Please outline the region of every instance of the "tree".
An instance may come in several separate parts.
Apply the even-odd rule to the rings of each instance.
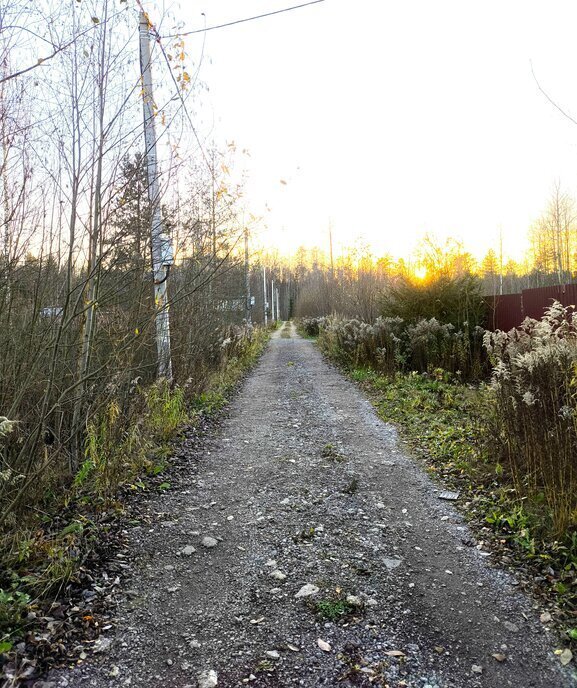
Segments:
[[[481,264],[481,273],[483,280],[485,293],[493,295],[497,295],[497,289],[499,273],[499,262],[496,253],[493,249],[489,249]]]

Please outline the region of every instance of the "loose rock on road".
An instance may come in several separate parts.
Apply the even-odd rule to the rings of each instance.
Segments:
[[[490,554],[470,546],[471,536],[461,517],[437,496],[439,491],[399,443],[394,428],[380,421],[363,394],[325,361],[312,343],[297,336],[291,324],[275,337],[233,402],[218,434],[168,492],[154,498],[148,507],[152,523],[132,529],[127,555],[133,575],[120,608],[117,630],[104,635],[110,649],[69,672],[59,672],[46,680],[72,688],[126,686],[141,688],[216,686],[381,686],[417,688],[550,688],[576,685],[570,671],[563,670],[552,652],[552,641],[539,621],[539,610],[517,591],[512,577],[489,566]]]

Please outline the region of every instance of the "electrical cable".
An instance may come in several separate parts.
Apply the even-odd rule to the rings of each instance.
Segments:
[[[209,31],[227,27],[255,20],[272,16],[283,13],[324,2],[326,0],[311,0],[311,1],[297,5],[266,13],[245,18],[217,25],[194,30],[182,33],[174,34],[169,34],[161,38],[182,37],[200,33],[204,33]]]

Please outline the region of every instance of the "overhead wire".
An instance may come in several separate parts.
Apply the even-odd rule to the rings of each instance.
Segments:
[[[221,24],[185,32],[176,34],[169,34],[162,38],[178,37],[182,37],[200,33],[204,33],[209,31],[232,26],[243,23],[276,15],[324,2],[326,0],[311,0],[308,2],[303,3],[294,6],[288,7],[273,11],[236,20]]]
[[[162,36],[151,21],[148,14],[144,9],[141,0],[136,0],[138,7],[146,16],[151,31],[154,35],[169,69],[170,74],[183,109],[191,127],[193,134],[198,145],[204,161],[210,173],[214,176],[214,171],[209,162],[197,131],[194,125],[179,85],[173,73],[168,56],[162,42],[164,38],[182,37],[227,27],[280,14],[325,2],[327,0],[310,0],[304,3],[244,18],[221,24],[185,32],[174,34],[169,34]]]

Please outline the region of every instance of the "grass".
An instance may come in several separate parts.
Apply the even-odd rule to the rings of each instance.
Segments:
[[[336,462],[342,462],[346,461],[346,457],[341,453],[338,450],[332,443],[327,443],[321,451],[321,457],[328,460]]]
[[[356,612],[359,612],[359,608],[347,601],[347,597],[342,588],[338,586],[332,589],[324,598],[318,599],[310,599],[309,605],[318,617],[324,620],[334,622],[342,621],[346,620]]]
[[[352,610],[352,606],[342,599],[337,599],[335,600],[320,600],[316,602],[315,607],[317,614],[323,619],[334,622],[347,616]]]

